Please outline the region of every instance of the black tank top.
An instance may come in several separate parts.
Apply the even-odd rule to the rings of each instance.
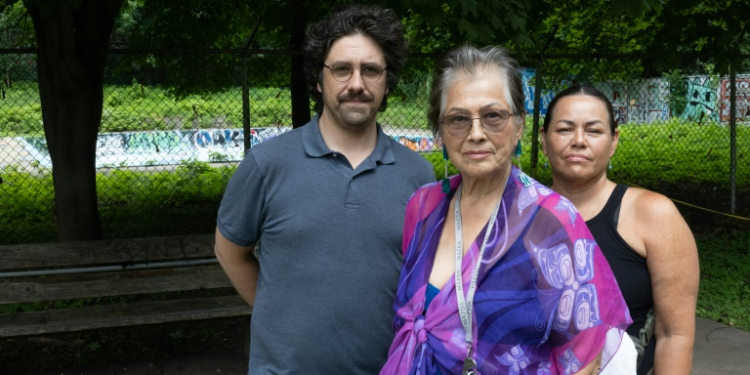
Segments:
[[[648,312],[653,308],[653,301],[650,275],[647,268],[646,259],[639,255],[616,231],[622,199],[628,187],[618,183],[601,212],[586,222],[589,229],[610,266],[630,312],[634,324],[627,328],[627,333],[638,338],[640,328],[644,326]],[[644,362],[637,373],[641,375],[641,368],[652,368],[655,349],[655,340],[652,341],[646,351]]]

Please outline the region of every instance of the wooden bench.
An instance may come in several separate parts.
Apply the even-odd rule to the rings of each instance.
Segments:
[[[73,300],[85,306],[33,311],[0,313],[0,337],[34,335],[207,319],[249,316],[252,310],[237,294],[215,258],[213,251],[213,235],[186,236],[80,242],[13,245],[0,246],[0,305]],[[114,304],[92,303],[94,298],[128,296],[117,300]]]

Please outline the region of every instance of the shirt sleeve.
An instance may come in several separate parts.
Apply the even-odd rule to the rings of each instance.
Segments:
[[[218,213],[217,226],[222,235],[234,244],[241,246],[249,246],[255,244],[259,239],[263,221],[265,206],[265,196],[264,177],[253,153],[249,152],[240,164],[237,170],[231,178],[224,195]]]

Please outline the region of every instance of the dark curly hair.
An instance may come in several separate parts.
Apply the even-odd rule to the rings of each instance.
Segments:
[[[317,89],[317,84],[323,80],[321,74],[324,62],[333,43],[343,37],[358,34],[364,35],[374,40],[382,49],[387,66],[387,74],[386,81],[388,92],[393,92],[398,82],[400,70],[404,67],[408,51],[408,44],[404,35],[404,27],[399,17],[391,9],[384,9],[376,6],[353,5],[340,8],[327,18],[309,26],[306,32],[306,38],[304,46],[304,63],[306,78],[309,84],[311,96],[315,103],[313,108],[318,114],[322,113],[323,107],[322,95]],[[380,113],[387,108],[387,93],[379,109]]]

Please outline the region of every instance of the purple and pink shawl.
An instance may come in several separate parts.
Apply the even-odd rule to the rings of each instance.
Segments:
[[[630,315],[610,268],[578,212],[570,202],[513,167],[504,192],[496,223],[493,227],[480,269],[472,316],[475,357],[479,374],[572,374],[588,364],[602,351],[608,331],[614,328],[620,337],[631,322]],[[396,313],[393,325],[397,333],[381,374],[460,374],[467,351],[464,331],[458,312],[453,277],[446,283],[425,312],[425,293],[450,201],[461,181],[460,175],[451,177],[449,194],[443,193],[439,182],[424,186],[414,193],[407,205],[403,239],[404,262],[394,306]],[[466,294],[487,227],[486,224],[463,258],[462,275]],[[604,352],[601,363],[603,369],[613,354]]]

